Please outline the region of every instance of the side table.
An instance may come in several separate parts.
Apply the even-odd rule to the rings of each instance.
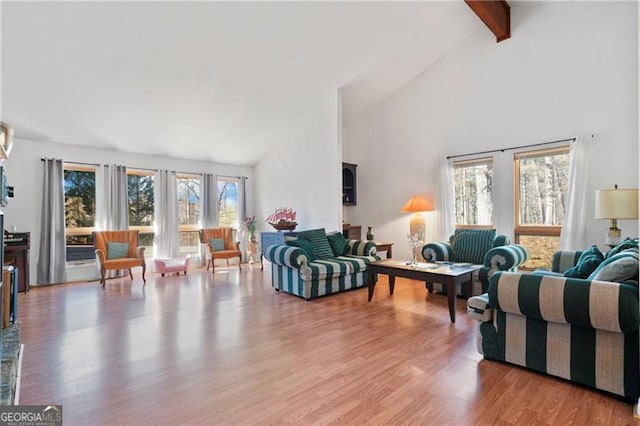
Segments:
[[[382,251],[386,251],[386,254],[387,258],[392,258],[392,247],[395,243],[376,243],[376,249],[378,252]]]
[[[292,236],[296,236],[298,232],[292,231],[281,231],[277,232],[261,232],[260,237],[260,242],[259,246],[260,250],[260,256],[261,270],[263,270],[263,252],[270,246],[278,244],[285,244],[285,237]]]

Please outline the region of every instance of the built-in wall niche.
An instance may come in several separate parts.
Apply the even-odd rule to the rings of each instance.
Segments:
[[[342,163],[342,201],[343,205],[348,206],[355,206],[357,203],[357,192],[356,171],[357,165],[350,163]]]

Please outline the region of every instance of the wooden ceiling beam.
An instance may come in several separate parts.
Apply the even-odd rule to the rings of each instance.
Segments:
[[[465,0],[465,2],[495,35],[498,43],[511,37],[510,30],[510,7],[506,0]]]

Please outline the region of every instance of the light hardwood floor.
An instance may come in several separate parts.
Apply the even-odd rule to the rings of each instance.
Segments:
[[[422,283],[397,279],[394,297],[389,296],[386,278],[382,276],[371,304],[367,302],[366,288],[308,301],[274,290],[270,286],[269,267],[247,266],[242,269],[219,267],[214,275],[199,268],[190,271],[188,276],[165,276],[149,272],[146,288],[135,272],[133,284],[129,279],[108,280],[105,290],[96,282],[37,288],[19,296],[19,314],[25,347],[20,404],[62,404],[65,424],[247,424],[251,423],[292,424],[570,424],[632,424],[632,405],[606,394],[509,365],[483,360],[475,349],[473,321],[464,314],[465,300],[457,300],[457,323],[450,324],[446,296],[427,294]]]

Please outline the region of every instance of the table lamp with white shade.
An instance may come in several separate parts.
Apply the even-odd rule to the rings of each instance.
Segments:
[[[605,244],[612,247],[618,244],[622,240],[621,231],[617,226],[617,220],[624,219],[638,219],[638,189],[619,189],[617,185],[613,189],[597,190],[595,196],[595,219],[610,219],[611,222],[605,238]]]

